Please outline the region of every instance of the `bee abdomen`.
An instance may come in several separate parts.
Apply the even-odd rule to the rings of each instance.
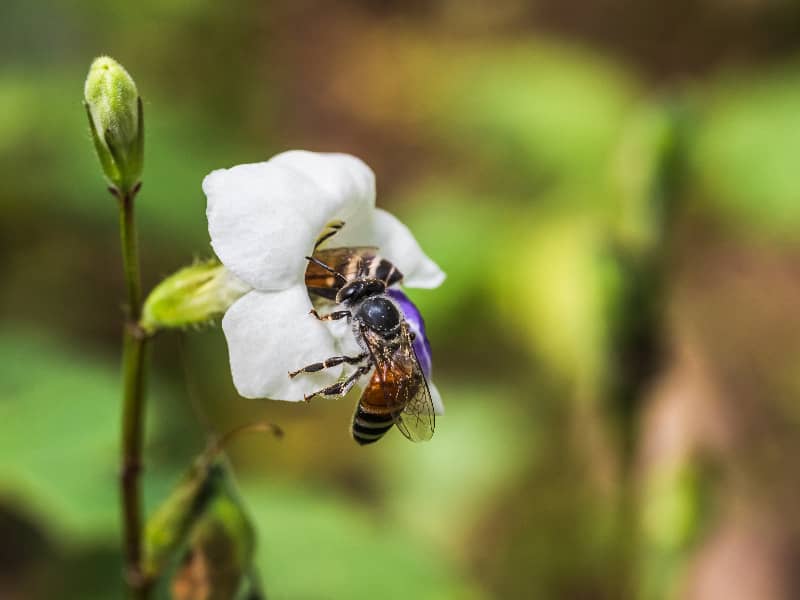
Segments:
[[[365,410],[362,404],[358,404],[353,420],[352,427],[352,435],[355,441],[361,445],[373,443],[380,439],[396,422],[398,414],[391,412],[372,412]]]

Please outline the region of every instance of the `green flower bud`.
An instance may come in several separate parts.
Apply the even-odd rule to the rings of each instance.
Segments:
[[[172,559],[185,542],[192,526],[204,512],[213,496],[217,491],[225,475],[223,465],[218,462],[209,465],[205,457],[201,457],[196,463],[182,478],[167,498],[158,508],[146,524],[144,538],[144,560],[143,571],[148,578],[156,578]]]
[[[128,193],[139,183],[143,164],[143,123],[142,104],[134,81],[123,67],[110,57],[100,56],[92,64],[85,83],[84,98],[94,145],[105,175],[113,187],[121,193]]]
[[[172,597],[177,599],[204,598],[211,600],[225,600],[238,597],[244,588],[253,584],[253,559],[255,547],[255,531],[242,505],[238,494],[230,478],[225,478],[220,484],[202,516],[192,528],[189,538],[187,551],[172,582]]]
[[[215,259],[183,268],[165,279],[154,288],[144,303],[141,322],[142,328],[148,333],[167,328],[180,328],[192,325],[204,324],[225,312],[229,306],[250,289]]]

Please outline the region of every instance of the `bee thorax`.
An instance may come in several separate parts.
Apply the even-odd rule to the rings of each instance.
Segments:
[[[356,314],[357,319],[374,331],[387,333],[397,328],[400,323],[400,315],[396,306],[388,299],[384,297],[373,297],[366,300],[360,305]]]

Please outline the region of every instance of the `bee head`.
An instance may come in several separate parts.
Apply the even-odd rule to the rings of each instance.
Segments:
[[[386,287],[384,282],[376,279],[361,279],[351,282],[343,286],[336,295],[336,303],[343,303],[352,304],[370,296],[384,293]]]

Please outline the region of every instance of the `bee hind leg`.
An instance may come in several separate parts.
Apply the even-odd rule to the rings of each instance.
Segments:
[[[316,372],[345,363],[350,364],[358,364],[367,358],[368,354],[367,353],[363,353],[355,357],[341,356],[337,356],[331,357],[321,362],[311,364],[295,371],[289,372],[289,377],[293,378],[301,373],[311,373]]]
[[[306,402],[310,401],[313,397],[318,395],[323,396],[343,396],[348,393],[360,376],[367,375],[372,367],[369,363],[358,368],[354,373],[344,380],[313,393],[303,396]]]

